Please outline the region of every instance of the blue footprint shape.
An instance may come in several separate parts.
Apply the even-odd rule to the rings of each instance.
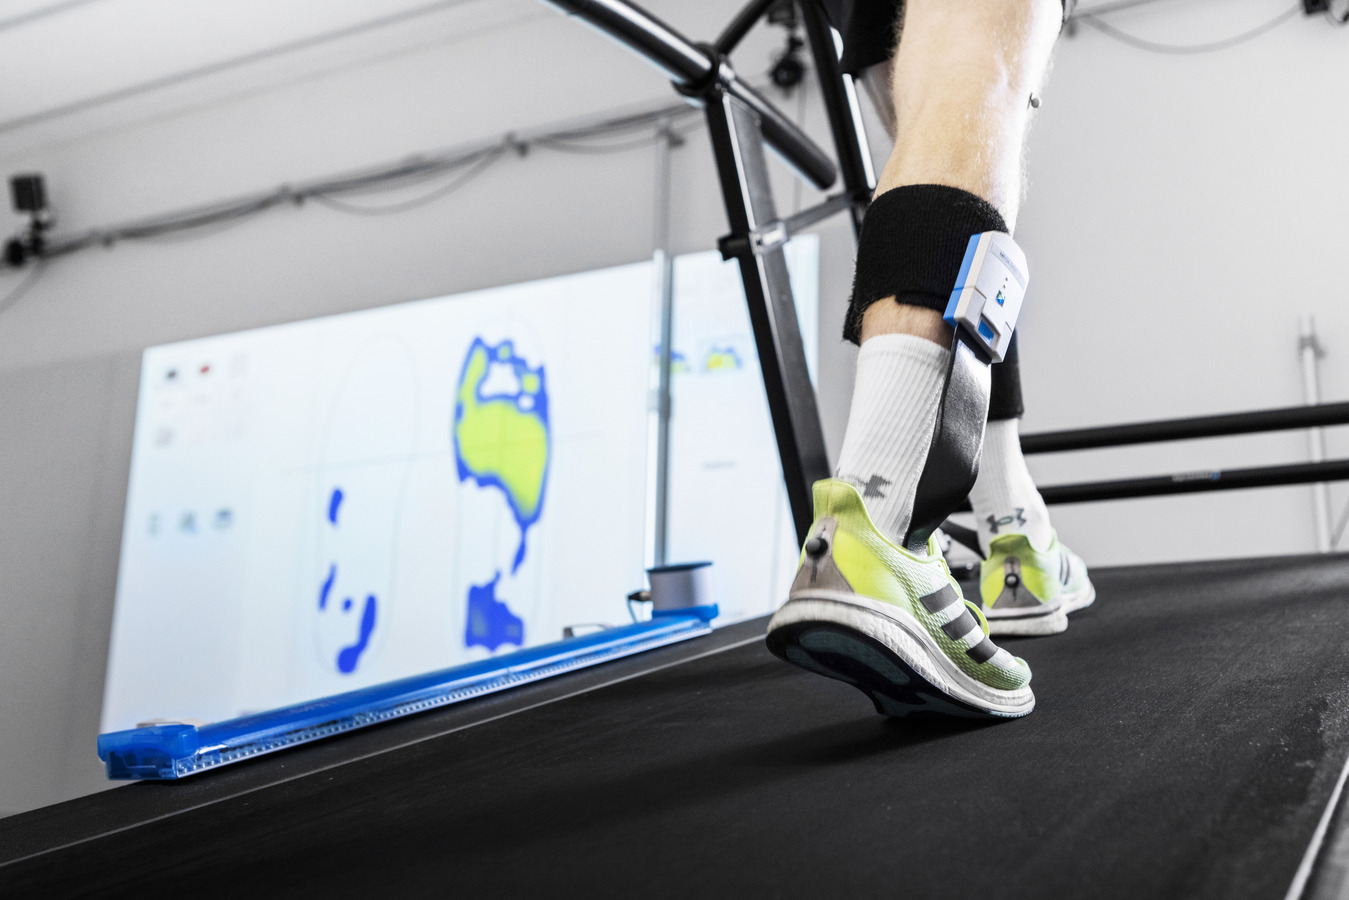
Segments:
[[[524,642],[524,622],[512,613],[506,603],[497,598],[496,591],[501,578],[501,572],[497,571],[495,577],[485,585],[471,585],[468,596],[468,613],[464,644],[468,647],[476,645],[483,646],[494,653],[501,644],[511,643],[521,647]]]
[[[355,671],[362,655],[368,647],[377,621],[378,601],[374,594],[369,594],[363,605],[356,641],[339,649],[335,660],[339,673],[350,674]],[[320,611],[326,610],[337,575],[337,563],[332,562],[320,590],[318,607]],[[327,513],[328,522],[335,528],[339,523],[339,512],[344,495],[340,487],[334,487],[330,496]],[[353,607],[353,599],[347,596],[342,603],[342,614],[349,614]]]
[[[361,619],[359,636],[356,642],[343,648],[338,654],[337,663],[339,671],[345,674],[349,674],[355,670],[361,655],[367,647],[375,626],[377,609],[377,602],[374,595],[370,595],[366,598]],[[344,605],[344,611],[349,611],[351,603],[349,598]]]

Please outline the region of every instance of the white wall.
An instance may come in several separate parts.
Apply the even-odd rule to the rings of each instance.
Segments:
[[[25,809],[104,786],[93,752],[115,578],[139,351],[152,344],[632,261],[650,255],[654,155],[566,156],[541,150],[501,164],[446,201],[392,218],[357,218],[314,207],[278,210],[201,239],[120,245],[55,261],[22,303],[0,315],[0,680],[0,812]],[[1031,192],[1018,229],[1036,275],[1023,335],[1028,431],[1293,404],[1299,401],[1296,313],[1316,312],[1327,347],[1325,395],[1342,400],[1349,380],[1345,290],[1333,276],[1349,235],[1341,215],[1349,187],[1342,161],[1349,116],[1336,94],[1349,76],[1348,31],[1300,18],[1244,48],[1192,59],[1145,55],[1088,31],[1064,40],[1031,143]],[[67,231],[77,231],[672,95],[661,78],[598,36],[525,0],[495,0],[492,15],[468,31],[447,29],[389,48],[375,38],[296,77],[250,84],[228,79],[176,90],[170,104],[135,103],[0,136],[0,173],[42,170]],[[1062,508],[1055,514],[1061,533],[1097,564],[1310,551],[1312,545],[1309,490],[1299,488]],[[1038,458],[1033,466],[1046,483],[1304,458],[1303,436],[1291,434]],[[831,447],[837,449],[851,382],[852,350],[837,338],[853,253],[847,228],[838,220],[822,230],[821,400]],[[1190,0],[1150,6],[1118,21],[1154,38],[1181,41],[1221,37],[1277,11],[1275,0]],[[675,251],[707,249],[726,228],[704,138],[700,132],[675,156]],[[714,35],[730,6],[711,0],[660,0],[649,7],[696,37]],[[753,78],[765,71],[775,36],[750,43],[740,63]],[[811,98],[806,125],[820,135],[823,115]],[[1331,434],[1334,456],[1349,450],[1343,435]],[[18,280],[0,273],[0,297]]]
[[[1023,327],[1028,431],[1294,405],[1302,401],[1298,355],[1298,313],[1314,313],[1328,353],[1323,366],[1323,400],[1349,400],[1349,288],[1339,271],[1349,255],[1349,171],[1343,164],[1349,140],[1349,107],[1342,95],[1349,78],[1349,30],[1299,16],[1253,43],[1200,57],[1146,54],[1087,30],[1063,41],[1030,144],[1030,193],[1018,229],[1033,268],[1033,294]],[[1092,562],[1119,563],[1314,551],[1310,488],[1296,487],[1062,507],[1054,514],[1059,531]],[[1035,457],[1031,467],[1043,484],[1306,460],[1304,432]],[[1171,43],[1207,42],[1245,30],[1286,8],[1279,0],[1193,0],[1144,7],[1111,20],[1133,33]],[[1343,428],[1326,433],[1332,458],[1349,453],[1349,435]],[[1338,505],[1349,497],[1343,486],[1335,491]]]

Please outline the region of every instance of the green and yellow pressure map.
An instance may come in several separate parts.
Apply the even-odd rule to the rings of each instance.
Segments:
[[[491,345],[478,336],[468,350],[458,383],[452,431],[459,480],[502,492],[520,535],[511,570],[514,574],[526,559],[528,530],[537,523],[542,512],[549,468],[551,439],[545,371],[543,365],[531,368],[527,361],[516,354],[512,340]],[[493,652],[504,643],[524,646],[524,623],[496,593],[502,574],[499,570],[490,582],[468,587],[465,647],[482,646]],[[502,367],[509,372],[514,390],[488,389],[504,380],[490,377]]]

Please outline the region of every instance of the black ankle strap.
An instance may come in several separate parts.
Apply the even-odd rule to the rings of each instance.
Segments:
[[[991,376],[989,363],[962,335],[958,328],[953,339],[951,358],[942,397],[939,403],[933,437],[916,490],[909,529],[905,537],[905,547],[916,554],[925,552],[929,536],[967,498],[976,478],[990,398]]]

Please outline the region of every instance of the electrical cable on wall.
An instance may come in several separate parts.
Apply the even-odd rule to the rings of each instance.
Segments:
[[[369,207],[348,203],[328,194],[315,193],[308,195],[314,202],[333,210],[359,216],[380,216],[406,212],[439,200],[458,190],[476,178],[497,162],[512,146],[504,143],[482,152],[475,161],[468,163],[468,169],[447,184],[423,196],[384,206]]]
[[[563,153],[568,153],[578,155],[602,155],[653,146],[655,142],[654,136],[630,141],[618,142],[612,144],[588,146],[580,143],[576,143],[574,139],[543,139],[535,142],[535,146],[541,147]]]
[[[1086,25],[1110,38],[1130,46],[1149,52],[1174,55],[1197,55],[1225,50],[1253,40],[1265,34],[1304,11],[1304,3],[1300,0],[1294,6],[1253,29],[1219,41],[1194,44],[1169,44],[1151,41],[1126,32],[1106,22],[1102,17],[1106,12],[1113,12],[1126,7],[1115,7],[1096,13],[1086,10],[1075,13],[1070,21]]]
[[[110,228],[94,229],[73,236],[48,238],[35,258],[45,261],[95,247],[109,247],[126,240],[179,240],[212,234],[280,206],[302,206],[307,200],[338,212],[361,216],[377,216],[404,212],[434,202],[464,187],[513,152],[522,158],[533,147],[565,153],[603,154],[624,152],[656,144],[661,123],[697,117],[698,109],[683,104],[611,119],[581,127],[556,128],[525,138],[509,133],[492,143],[465,150],[413,157],[392,165],[293,186],[285,185],[263,193],[150,218]],[[422,196],[384,206],[362,206],[342,198],[407,189],[449,175],[453,179]],[[682,136],[703,126],[700,119],[675,133]],[[653,132],[633,140],[628,136],[645,128]],[[603,142],[616,136],[624,139],[618,142]],[[25,292],[30,285],[26,282],[19,287]]]
[[[47,238],[44,232],[53,223],[49,215],[5,244],[5,260],[13,269],[35,260],[34,271],[0,301],[0,313],[14,305],[34,285],[50,260],[96,247],[109,248],[123,241],[174,242],[213,235],[281,206],[301,207],[307,200],[335,212],[365,217],[397,214],[425,206],[458,191],[512,153],[522,158],[533,148],[580,155],[600,155],[622,153],[654,145],[668,135],[678,140],[705,126],[697,108],[682,103],[570,127],[556,127],[523,137],[511,132],[490,143],[480,143],[468,149],[415,156],[396,163],[361,172],[280,187],[241,198],[206,205],[67,236]],[[447,176],[452,179],[421,196],[385,205],[368,206],[350,202],[350,197],[409,189]],[[19,176],[41,190],[41,175]],[[424,9],[463,1],[443,0]],[[689,119],[695,120],[679,129],[672,124]],[[633,138],[633,132],[649,132]]]

